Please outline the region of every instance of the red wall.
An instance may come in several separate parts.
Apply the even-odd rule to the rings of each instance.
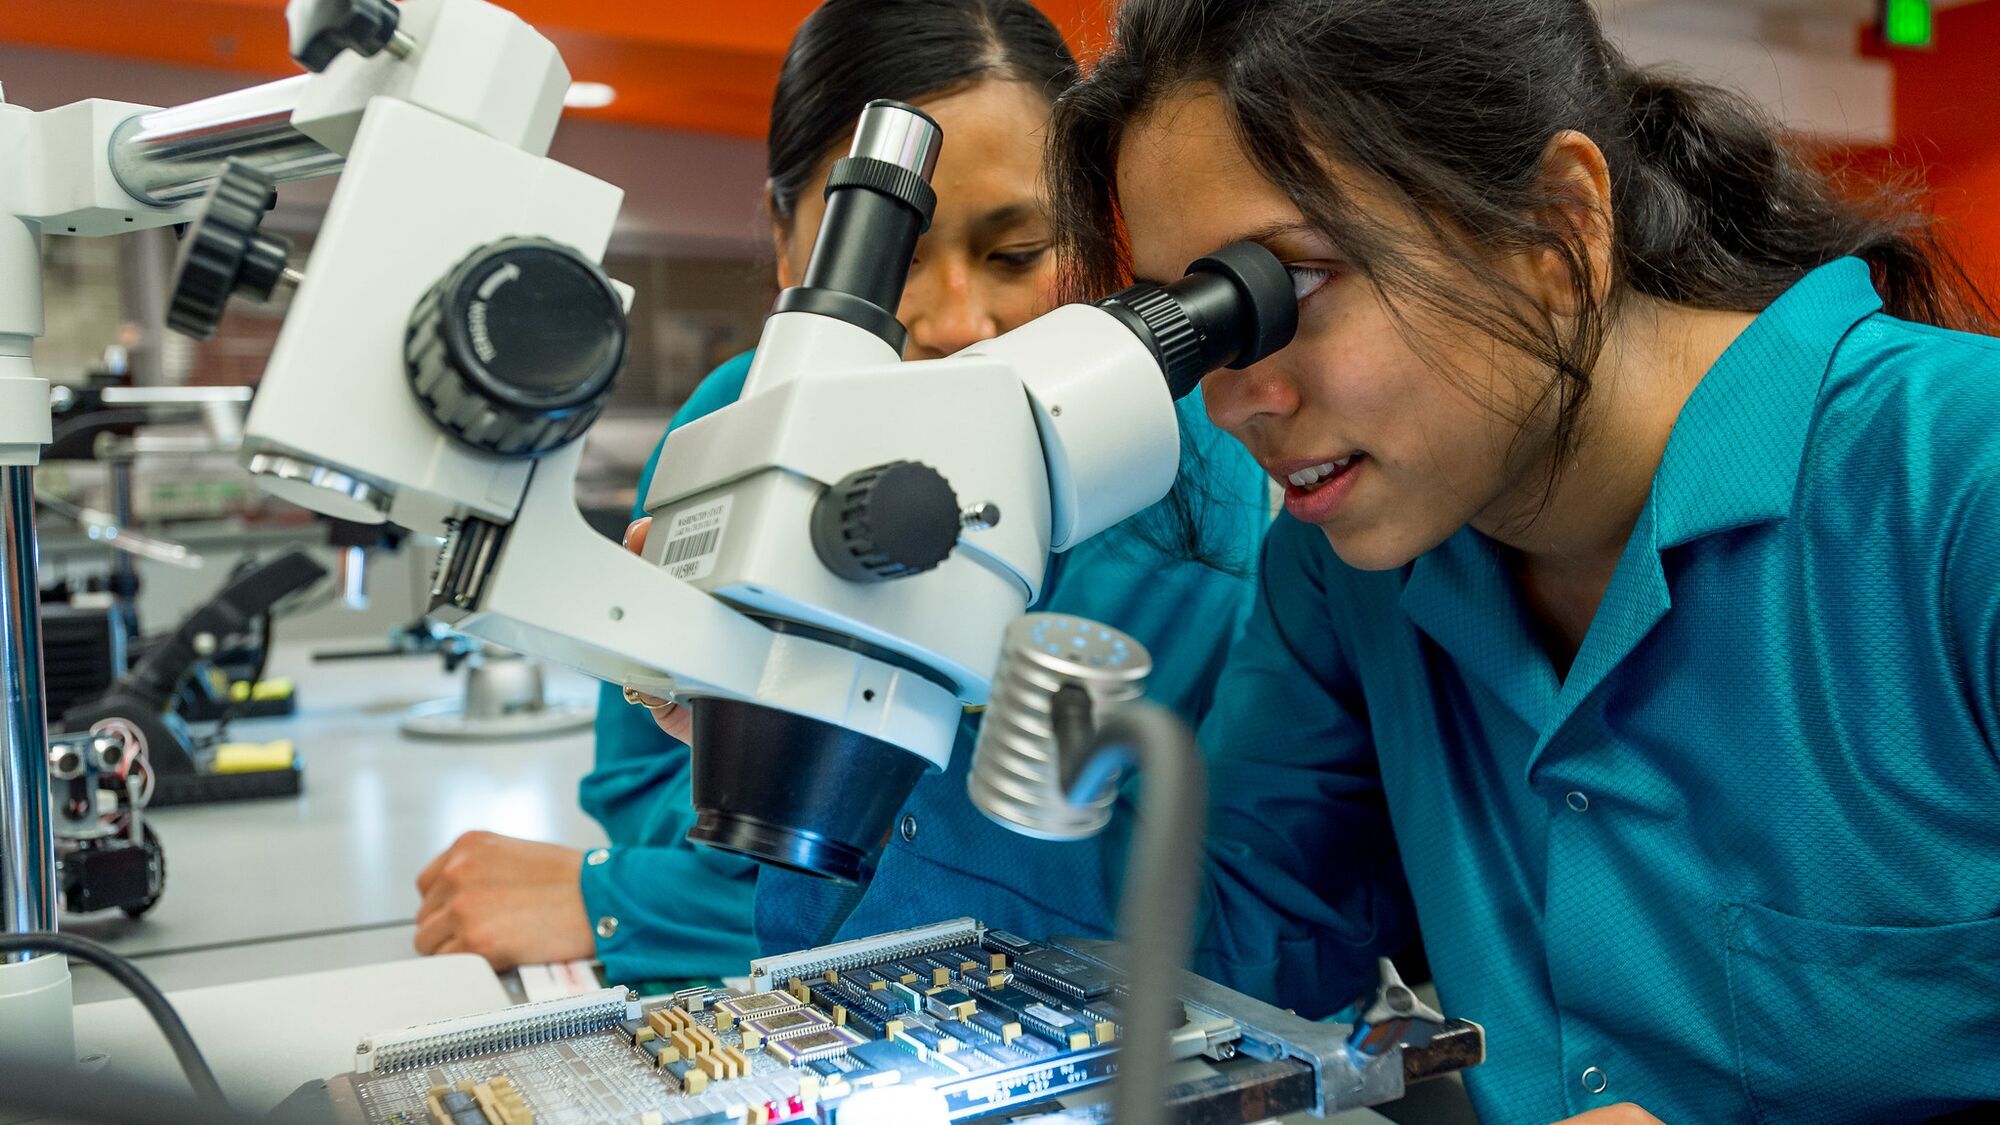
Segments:
[[[1930,188],[1932,207],[1957,239],[1961,255],[1989,299],[2000,302],[2000,0],[1983,0],[1937,13],[1933,49],[1917,51],[1887,50],[1877,42],[1864,45],[1868,54],[1889,60],[1894,68],[1895,144],[1888,153],[1860,154],[1866,164],[1885,157],[1903,168],[1918,173]]]

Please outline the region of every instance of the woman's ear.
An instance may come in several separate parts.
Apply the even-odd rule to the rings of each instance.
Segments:
[[[1538,217],[1589,265],[1589,303],[1600,306],[1609,298],[1613,255],[1612,199],[1608,165],[1600,148],[1587,136],[1572,129],[1557,133],[1543,151],[1540,176],[1544,198],[1549,201]],[[1574,276],[1575,258],[1556,249],[1535,250],[1530,265],[1537,296],[1553,315],[1576,316],[1585,312]]]
[[[771,221],[773,245],[778,285],[780,289],[794,288],[802,282],[802,270],[796,267],[793,258],[794,245],[791,234],[792,226],[779,212],[773,196],[768,187],[765,194],[765,210]]]

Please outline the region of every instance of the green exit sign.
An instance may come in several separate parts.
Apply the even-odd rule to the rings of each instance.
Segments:
[[[1882,22],[1884,40],[1891,46],[1913,48],[1930,47],[1933,40],[1933,14],[1930,0],[1885,0]]]

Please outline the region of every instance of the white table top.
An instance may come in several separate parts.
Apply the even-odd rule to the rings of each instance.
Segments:
[[[244,979],[237,955],[204,958],[205,953],[301,938],[342,939],[308,944],[295,950],[324,961],[258,965],[265,975],[366,963],[343,951],[366,933],[366,960],[382,960],[381,931],[397,930],[403,956],[419,899],[413,883],[421,868],[463,831],[482,829],[589,848],[603,842],[601,830],[577,806],[577,784],[591,762],[590,730],[544,740],[476,745],[415,739],[400,734],[396,725],[411,705],[455,694],[462,683],[431,656],[312,663],[305,646],[279,643],[268,674],[295,678],[301,706],[296,716],[282,720],[238,720],[230,736],[241,741],[295,740],[305,771],[301,796],[160,809],[148,817],[161,837],[169,870],[164,895],[151,912],[135,922],[116,912],[63,922],[70,931],[105,942],[152,972],[161,958],[180,957],[171,986]],[[590,701],[596,686],[581,675],[550,669],[550,701]],[[79,1000],[116,995],[110,983],[79,972]]]
[[[491,969],[477,955],[459,954],[299,974],[174,992],[169,996],[232,1104],[257,1113],[274,1108],[303,1083],[352,1070],[356,1043],[368,1036],[422,1022],[473,1014],[505,1006],[508,999]],[[76,1009],[76,1042],[80,1055],[108,1054],[107,1072],[116,1077],[181,1085],[185,1080],[165,1040],[135,1000],[127,998],[79,1005]]]

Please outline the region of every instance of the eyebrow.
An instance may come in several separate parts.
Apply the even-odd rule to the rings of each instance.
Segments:
[[[1269,243],[1284,236],[1316,233],[1316,229],[1309,223],[1297,220],[1280,220],[1267,223],[1236,234],[1217,244],[1216,249],[1240,242],[1252,242],[1269,247]],[[1133,282],[1140,284],[1164,285],[1168,283],[1158,279],[1134,275]]]
[[[982,215],[972,224],[975,231],[984,234],[1003,230],[1039,216],[1041,210],[1035,203],[1028,201],[1019,201],[994,208]]]

